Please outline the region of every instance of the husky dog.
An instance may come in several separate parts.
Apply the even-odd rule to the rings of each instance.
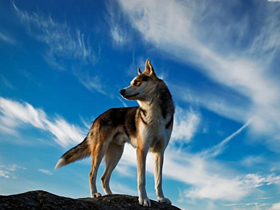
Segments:
[[[105,170],[101,178],[103,189],[107,195],[112,193],[109,184],[111,174],[122,156],[125,142],[129,142],[137,150],[137,173],[139,200],[139,204],[145,206],[151,206],[151,203],[147,196],[145,185],[146,156],[149,151],[153,153],[155,158],[155,187],[157,198],[160,202],[171,204],[170,200],[164,197],[162,186],[162,169],[164,158],[164,152],[169,142],[173,126],[174,104],[169,90],[163,80],[158,78],[149,60],[147,60],[145,66],[145,71],[142,73],[138,67],[138,74],[131,82],[127,88],[120,90],[122,97],[128,100],[137,100],[139,106],[135,107],[119,108],[113,108],[100,115],[93,123],[87,137],[78,145],[69,150],[61,157],[56,166],[56,169],[85,157],[92,156],[92,164],[91,171],[89,175],[90,188],[92,197],[97,197],[101,196],[96,187],[96,180],[98,168],[105,154]]]

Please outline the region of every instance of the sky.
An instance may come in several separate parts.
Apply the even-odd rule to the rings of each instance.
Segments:
[[[165,154],[163,174],[163,187],[165,195],[177,206],[186,210],[280,210],[280,108],[280,2],[263,0],[235,0],[229,1],[207,0],[198,1],[186,0],[140,0],[88,1],[60,0],[38,1],[0,0],[0,194],[4,195],[20,193],[32,190],[45,190],[55,194],[76,198],[90,196],[88,180],[91,164],[90,158],[73,163],[58,170],[53,169],[63,153],[83,140],[95,118],[112,107],[137,106],[135,101],[127,101],[120,97],[119,90],[128,86],[136,74],[139,66],[143,71],[146,59],[150,59],[157,75],[165,81],[171,91],[176,108],[174,128],[170,142]],[[137,195],[136,166],[136,152],[130,145],[126,145],[122,158],[112,175],[111,188],[114,193]],[[153,157],[150,153],[147,160],[147,191],[150,198],[156,200],[153,177]],[[105,166],[103,162],[98,173],[97,187],[103,195],[100,178]]]

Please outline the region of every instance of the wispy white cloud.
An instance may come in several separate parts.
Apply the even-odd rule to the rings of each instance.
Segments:
[[[114,192],[115,193],[120,194],[124,194],[135,195],[135,196],[137,195],[137,191],[135,189],[131,189],[130,187],[123,184],[111,182],[113,183],[111,183],[112,189]]]
[[[257,187],[259,187],[265,185],[277,184],[278,186],[280,183],[280,175],[270,174],[266,176],[262,176],[258,174],[247,174],[244,179],[243,181],[245,184],[256,188]]]
[[[200,122],[200,118],[199,114],[192,110],[185,110],[177,106],[176,109],[174,121],[174,125],[172,134],[171,139],[172,137],[173,141],[177,141],[187,143],[192,139],[196,132]]]
[[[0,73],[0,78],[1,84],[10,89],[15,89],[14,85],[7,79],[1,74]]]
[[[217,82],[236,91],[248,99],[253,103],[245,110],[248,113],[240,120],[244,123],[251,119],[251,129],[252,133],[274,136],[279,132],[279,121],[280,115],[279,110],[280,88],[274,73],[277,69],[273,68],[277,62],[277,55],[279,55],[279,39],[274,38],[279,34],[280,27],[274,27],[279,24],[277,18],[279,14],[279,10],[275,9],[271,4],[264,2],[260,2],[254,1],[254,10],[250,12],[243,12],[241,17],[233,16],[233,9],[239,6],[233,2],[226,4],[223,2],[216,2],[214,7],[210,1],[197,2],[189,1],[132,1],[120,0],[119,2],[122,9],[129,19],[132,25],[142,36],[145,41],[151,44],[157,49],[182,62],[190,62],[196,65],[200,72]],[[249,30],[251,23],[255,22],[254,17],[260,20],[256,30]],[[257,14],[263,14],[264,19],[260,19]],[[217,107],[218,103],[215,104],[210,108]],[[237,109],[235,105],[230,107]],[[271,31],[267,32],[268,27]],[[278,138],[274,141],[280,141]]]
[[[38,171],[44,174],[48,175],[52,175],[54,174],[50,171],[46,169],[38,169]]]
[[[225,166],[217,162],[206,159],[204,159],[200,156],[192,155],[193,156],[191,165],[185,161],[184,168],[177,163],[172,163],[172,167],[168,170],[169,175],[175,177],[185,183],[191,184],[193,186],[191,190],[184,191],[185,199],[193,198],[194,199],[206,199],[217,200],[234,201],[238,201],[251,194],[258,188],[263,186],[267,186],[272,184],[279,185],[279,175],[273,174],[268,174],[263,176],[258,174],[248,174],[235,176],[231,176],[225,172]],[[171,174],[170,169],[176,170],[180,170],[180,173],[184,174],[179,179],[179,175]],[[211,169],[212,166],[215,169]]]
[[[1,177],[4,178],[8,179],[10,178],[14,179],[16,178],[16,174],[15,173],[18,169],[25,170],[27,169],[24,167],[22,167],[14,164],[12,165],[0,165],[0,179]]]
[[[13,6],[17,14],[20,19],[28,28],[30,35],[34,37],[48,46],[48,51],[47,55],[48,59],[60,66],[58,58],[74,59],[83,62],[94,64],[97,62],[97,57],[89,42],[84,33],[82,33],[79,29],[73,30],[65,23],[60,23],[56,21],[50,16],[45,16],[44,14],[37,12],[30,13],[20,10],[13,2]]]
[[[88,70],[90,65],[91,69],[98,61],[100,56],[100,48],[95,51],[92,47],[92,43],[90,40],[90,36],[85,34],[79,29],[72,29],[66,22],[62,23],[57,21],[50,15],[47,16],[42,13],[38,12],[29,13],[20,9],[13,2],[13,6],[19,18],[27,29],[30,36],[33,37],[40,42],[45,44],[47,51],[42,55],[47,63],[53,68],[61,70],[68,70],[70,69],[77,78],[85,87],[91,91],[97,91],[105,95],[104,87],[101,83],[99,77],[91,71]]]
[[[128,68],[127,70],[127,74],[130,76],[135,76],[135,74],[138,68],[140,68],[145,63],[145,59],[147,59],[142,57],[138,57],[134,54],[136,53],[134,51],[132,57],[132,62]]]
[[[47,115],[42,109],[37,109],[33,107],[33,106],[26,102],[19,102],[8,99],[2,98],[0,96],[0,128],[2,132],[10,134],[17,135],[18,133],[18,128],[24,127],[30,125],[38,129],[44,130],[49,132],[55,136],[55,141],[60,145],[65,147],[72,144],[80,142],[85,136],[86,132],[81,128],[72,124],[70,124],[60,117],[55,117],[51,120]]]
[[[237,201],[249,195],[258,187],[271,184],[279,184],[279,175],[271,174],[264,176],[256,174],[251,174],[239,175],[227,166],[215,160],[206,158],[198,153],[196,154],[191,153],[169,146],[165,155],[164,172],[164,176],[191,186],[191,190],[185,190],[181,192],[182,194],[181,199],[207,199],[214,200]],[[132,174],[136,166],[136,156],[135,151],[132,147],[127,145],[120,163],[120,167],[126,166],[126,174]],[[153,174],[154,168],[152,157],[148,154],[147,165],[147,172]]]
[[[123,176],[128,177],[136,177],[136,170],[132,170],[131,167],[131,165],[120,164],[116,167],[116,171]]]
[[[10,178],[10,172],[5,170],[0,170],[0,177],[6,178]]]
[[[275,172],[255,173],[246,174],[236,171],[229,166],[219,161],[214,159],[214,157],[222,153],[225,149],[225,145],[246,128],[249,123],[247,123],[220,143],[215,146],[208,149],[205,156],[205,152],[191,153],[180,148],[179,149],[170,144],[165,154],[164,172],[164,176],[191,186],[191,190],[182,190],[180,201],[182,202],[191,199],[199,200],[207,199],[215,201],[238,201],[258,191],[262,186],[279,185],[279,181],[280,175]],[[125,174],[133,174],[136,166],[136,156],[135,151],[132,147],[127,145],[120,163],[121,171],[125,166]],[[153,174],[154,170],[154,165],[151,155],[148,155],[147,164],[147,172]]]
[[[280,208],[280,202],[278,203],[276,203],[272,205],[272,207],[267,210],[279,210]]]
[[[250,190],[246,188],[238,178],[233,175],[228,174],[227,170],[229,170],[226,166],[214,160],[206,159],[200,155],[188,153],[181,150],[172,149],[167,151],[165,162],[165,175],[171,178],[181,182],[192,186],[191,190],[184,191],[185,199],[193,198],[194,199],[200,199],[223,200],[238,200],[243,198],[249,194]],[[186,157],[183,159],[179,157]]]
[[[4,99],[5,98],[0,98],[0,107],[2,127],[6,125],[7,129],[9,129],[9,127],[16,127],[21,125],[22,124],[30,124],[33,126],[37,128],[44,128],[43,123],[40,119],[45,118],[45,113],[40,109],[34,109],[34,107],[27,103],[25,104],[21,104],[21,103],[10,100]]]
[[[205,150],[206,151],[201,152],[201,155],[207,157],[215,157],[219,155],[224,151],[226,144],[230,141],[237,135],[241,132],[247,127],[249,126],[250,122],[249,120],[248,122],[243,125],[243,126],[233,133],[227,137],[222,141],[218,144],[209,149]]]
[[[192,199],[207,199],[214,200],[237,201],[251,194],[255,188],[270,184],[278,184],[279,175],[271,174],[264,176],[256,174],[240,174],[229,167],[212,158],[215,157],[223,152],[227,143],[246,128],[250,124],[248,122],[235,132],[216,145],[202,152],[192,153],[177,148],[171,143],[168,148],[165,155],[164,176],[186,184],[192,186],[191,190],[181,192],[182,196],[181,200]],[[177,106],[177,115],[175,117],[175,121],[182,123],[189,122],[189,125],[183,126],[186,130],[182,133],[179,126],[174,126],[175,138],[177,135],[177,141],[180,141],[179,137],[186,138],[189,140],[195,135],[195,132],[198,127],[200,119],[199,114],[191,110],[184,110]],[[136,166],[136,159],[135,150],[130,146],[126,146],[123,156],[120,162],[120,170],[125,172],[126,175],[130,174],[131,175]],[[147,171],[153,175],[154,170],[154,165],[151,156],[148,156],[147,163]],[[193,123],[192,121],[194,114],[196,119]],[[174,137],[172,141],[176,141]]]
[[[115,26],[111,28],[111,35],[114,41],[115,45],[119,46],[123,46],[127,41],[126,39],[126,35],[124,33],[121,29],[121,28],[116,25]]]
[[[78,79],[88,90],[92,91],[96,91],[102,94],[107,95],[106,89],[102,83],[101,84],[101,79],[100,77],[96,75],[94,76],[90,76],[88,71],[81,72],[80,70],[76,70],[75,69],[74,74]]]
[[[267,162],[266,161],[264,157],[260,155],[256,156],[248,156],[243,159],[242,158],[241,165],[247,166],[245,167],[250,167],[263,163]]]
[[[15,45],[19,42],[12,37],[7,35],[6,35],[1,32],[0,33],[0,40],[4,42],[12,45]]]
[[[181,193],[185,199],[206,199],[217,200],[238,201],[254,192],[256,188],[259,188],[263,186],[274,185],[279,185],[280,176],[273,172],[265,175],[255,174],[249,174],[237,175],[239,172],[230,172],[232,169],[213,159],[215,157],[224,152],[226,145],[241,132],[249,126],[250,122],[249,121],[243,125],[243,126],[216,145],[206,150],[194,154],[187,152],[185,152],[181,149],[176,149],[172,147],[168,152],[171,150],[171,153],[166,155],[165,167],[167,167],[166,175],[180,181],[193,186],[191,190],[182,192]],[[180,171],[180,174],[172,173],[175,171]],[[184,156],[184,159],[179,158]]]
[[[128,107],[128,106],[123,100],[121,97],[118,97],[119,101],[123,104],[124,107]]]
[[[267,207],[272,205],[268,203],[259,202],[257,200],[256,202],[246,203],[240,203],[226,204],[222,205],[227,208],[231,208],[233,210],[268,210]]]
[[[120,11],[115,8],[120,6],[114,2],[109,2],[111,3],[107,3],[107,14],[105,18],[110,28],[110,33],[114,47],[122,47],[126,45],[131,42],[131,39],[129,35],[128,29],[121,26],[125,23],[123,17],[122,13]]]
[[[94,120],[94,117],[89,118],[91,119],[91,120],[85,119],[81,116],[80,115],[80,119],[82,123],[85,127],[86,128],[89,130],[91,127],[92,121],[93,118]]]
[[[81,128],[75,125],[71,124],[70,124],[60,117],[57,118],[52,120],[51,121],[47,119],[44,121],[45,125],[44,129],[45,129],[54,135],[56,138],[55,137],[56,142],[62,146],[66,147],[66,146],[75,144],[81,142],[81,140],[83,140],[86,135],[86,132]]]
[[[214,92],[209,91],[209,92],[199,88],[194,89],[193,87],[189,87],[186,85],[177,85],[171,83],[170,86],[174,93],[174,97],[178,100],[189,103],[196,106],[203,107],[221,116],[241,123],[245,123],[247,119],[248,119],[250,115],[249,110],[251,106],[251,101],[239,95],[234,95],[224,91]]]

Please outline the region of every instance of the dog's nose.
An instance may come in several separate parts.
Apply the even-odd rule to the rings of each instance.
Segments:
[[[124,95],[126,90],[125,89],[121,89],[123,90],[120,90],[120,94],[123,95]]]

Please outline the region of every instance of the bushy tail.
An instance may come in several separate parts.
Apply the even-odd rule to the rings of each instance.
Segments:
[[[76,161],[87,157],[91,155],[90,151],[88,147],[87,141],[87,137],[86,137],[83,142],[82,142],[65,153],[64,153],[57,163],[55,167],[55,169],[57,169],[63,166]]]

